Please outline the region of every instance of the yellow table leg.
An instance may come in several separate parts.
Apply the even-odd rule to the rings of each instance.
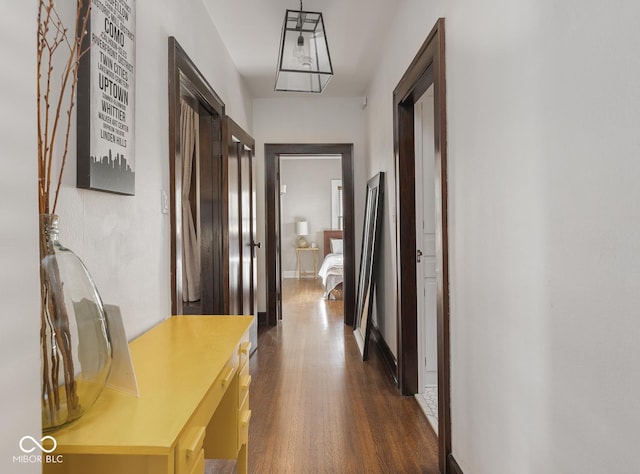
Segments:
[[[238,454],[237,463],[237,474],[248,474],[248,459],[247,444],[243,444]]]

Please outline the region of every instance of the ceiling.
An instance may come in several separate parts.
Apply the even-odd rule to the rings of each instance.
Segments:
[[[323,14],[334,74],[322,96],[339,97],[357,97],[364,94],[376,64],[377,51],[381,48],[398,5],[401,0],[303,0],[303,10],[319,12]],[[235,64],[254,98],[299,96],[300,93],[274,92],[275,73],[282,26],[286,9],[300,9],[299,0],[202,0],[205,5]]]

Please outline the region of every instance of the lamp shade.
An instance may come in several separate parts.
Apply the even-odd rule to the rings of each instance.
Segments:
[[[308,227],[308,222],[305,220],[301,220],[296,222],[296,234],[300,236],[306,236],[309,234]]]
[[[333,75],[333,71],[325,31],[322,13],[302,11],[302,7],[299,11],[293,10],[286,10],[285,18],[282,31],[275,86],[275,91],[314,92],[321,93]]]

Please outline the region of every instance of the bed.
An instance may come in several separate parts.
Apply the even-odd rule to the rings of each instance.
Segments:
[[[329,299],[342,299],[343,267],[342,238],[344,233],[340,230],[324,230],[324,259],[318,274],[321,277],[324,288],[323,297]]]

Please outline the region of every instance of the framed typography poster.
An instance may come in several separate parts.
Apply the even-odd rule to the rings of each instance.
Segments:
[[[134,144],[135,112],[135,14],[136,0],[84,0],[91,9],[88,29],[84,47],[89,49],[82,56],[78,74],[77,135],[77,187],[128,195],[135,194],[135,167]]]

